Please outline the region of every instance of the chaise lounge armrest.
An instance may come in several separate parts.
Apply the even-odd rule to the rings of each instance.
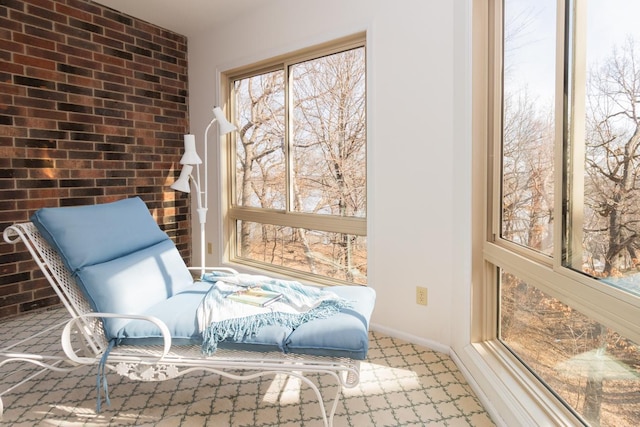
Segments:
[[[96,352],[95,357],[85,357],[79,356],[73,346],[72,337],[74,329],[84,328],[83,320],[94,318],[102,319],[107,318],[116,318],[147,321],[153,323],[161,332],[163,343],[163,350],[159,357],[154,357],[144,361],[148,363],[157,363],[163,360],[168,354],[171,348],[172,342],[171,334],[169,329],[163,321],[153,316],[135,315],[109,313],[92,312],[81,315],[68,321],[63,329],[61,339],[61,345],[66,356],[75,363],[88,365],[95,364],[96,360],[100,359],[106,349],[101,349]]]

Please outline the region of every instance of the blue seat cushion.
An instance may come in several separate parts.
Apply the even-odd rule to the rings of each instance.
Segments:
[[[195,284],[168,299],[156,304],[143,314],[156,317],[164,322],[171,332],[172,342],[179,345],[183,344],[202,344],[202,336],[199,331],[196,311],[202,300],[212,286],[211,282],[196,282]],[[241,342],[230,340],[220,343],[220,348],[228,348],[240,350],[265,351],[284,351],[284,342],[291,332],[291,328],[275,325],[262,328],[255,336],[248,337]],[[134,320],[127,323],[117,334],[119,344],[151,344],[156,345],[162,342],[161,331],[151,322],[139,320]]]
[[[359,360],[365,359],[368,351],[368,326],[375,302],[375,292],[371,288],[356,286],[338,286],[330,288],[332,292],[352,302],[352,307],[328,318],[312,320],[293,330],[287,327],[276,325],[263,327],[256,335],[248,337],[241,341],[228,339],[219,343],[219,348],[240,350],[263,351],[278,351],[289,353],[336,357],[346,357]],[[193,286],[150,308],[143,314],[156,317],[163,321],[169,328],[174,344],[202,344],[202,336],[199,331],[196,310],[212,285],[210,282],[196,282]],[[160,329],[148,321],[134,320],[126,324],[117,334],[119,344],[161,344],[162,340]]]
[[[343,310],[334,316],[322,319],[316,319],[306,323],[295,329],[286,340],[285,349],[289,353],[307,354],[321,356],[346,357],[359,360],[365,359],[368,351],[368,333],[369,321],[374,308],[376,294],[372,288],[357,286],[336,286],[331,288],[331,291],[353,303],[352,308]]]

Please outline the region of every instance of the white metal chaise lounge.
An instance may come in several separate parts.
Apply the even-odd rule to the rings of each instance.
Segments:
[[[246,333],[237,330],[217,332],[216,342],[206,347],[198,317],[203,318],[204,301],[208,300],[220,282],[195,280],[181,258],[174,244],[158,226],[145,205],[138,197],[100,205],[63,208],[44,208],[33,214],[30,222],[10,226],[4,232],[5,242],[12,243],[23,242],[59,297],[70,316],[61,333],[62,355],[18,353],[16,349],[23,341],[0,349],[0,368],[3,382],[8,388],[0,393],[0,416],[3,410],[2,396],[46,370],[69,371],[88,365],[98,366],[99,384],[106,368],[133,380],[148,381],[168,380],[196,370],[203,370],[237,380],[246,380],[266,375],[284,373],[298,378],[309,386],[317,396],[325,426],[331,426],[342,388],[356,386],[359,382],[360,361],[366,358],[368,347],[368,327],[375,300],[375,292],[370,288],[359,286],[336,286],[318,292],[330,295],[316,309],[336,298],[345,303],[328,314],[306,317],[297,325],[272,322]],[[324,373],[334,378],[338,385],[328,412],[319,389],[305,374]],[[28,363],[39,367],[32,375],[7,382],[4,370],[10,370],[13,363]],[[24,341],[33,340],[54,328],[43,326],[42,331]],[[233,270],[221,268],[216,270],[218,275],[236,275]],[[225,310],[215,307],[209,318],[214,318]],[[270,316],[266,313],[246,317],[250,319]],[[101,398],[98,386],[98,411]]]

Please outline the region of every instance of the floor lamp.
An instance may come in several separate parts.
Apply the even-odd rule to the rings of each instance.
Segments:
[[[201,239],[201,276],[205,274],[205,230],[206,218],[208,207],[208,170],[207,163],[208,133],[214,122],[218,122],[218,135],[222,136],[238,128],[228,121],[219,107],[213,107],[213,114],[214,116],[206,128],[204,134],[204,163],[197,153],[195,145],[195,136],[192,134],[184,134],[184,143],[185,151],[179,163],[183,165],[179,177],[169,188],[186,193],[190,193],[190,183],[192,182],[196,190],[197,211],[200,225]],[[201,182],[200,167],[203,163],[204,175],[204,181]],[[192,174],[194,167],[196,168],[196,178]]]

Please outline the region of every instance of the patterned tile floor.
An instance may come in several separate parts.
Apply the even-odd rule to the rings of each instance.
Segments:
[[[2,396],[4,411],[2,426],[116,426],[122,425],[163,426],[323,426],[320,410],[312,390],[298,380],[279,375],[240,382],[205,373],[194,373],[169,381],[149,383],[135,382],[112,373],[108,375],[111,403],[96,414],[96,368],[82,368],[71,373],[48,372]],[[493,426],[492,421],[453,362],[447,355],[377,333],[371,333],[368,359],[361,364],[361,383],[353,389],[344,389],[334,419],[334,426]],[[51,325],[64,320],[65,311],[54,309],[0,322],[0,342],[2,346],[28,336],[43,324]],[[41,337],[32,348],[37,352],[58,348],[58,331]],[[335,386],[331,378],[320,375],[311,377],[326,397]],[[0,394],[12,383],[5,378],[5,372],[21,369],[16,363],[0,367]]]

